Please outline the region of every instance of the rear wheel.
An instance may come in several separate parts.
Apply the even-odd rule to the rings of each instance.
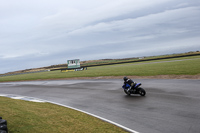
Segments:
[[[141,96],[145,96],[146,95],[146,91],[142,88],[139,88],[139,93]]]

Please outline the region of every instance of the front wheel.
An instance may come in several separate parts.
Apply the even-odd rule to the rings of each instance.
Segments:
[[[141,96],[145,96],[146,95],[146,91],[142,88],[139,88],[139,93]]]
[[[124,91],[125,93],[130,96],[130,92],[127,92],[125,89]]]

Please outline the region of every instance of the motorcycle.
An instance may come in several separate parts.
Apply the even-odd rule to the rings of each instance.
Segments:
[[[130,86],[131,87],[130,85],[126,83],[127,84],[125,84],[121,87],[123,88],[125,93],[128,95],[134,94],[138,94],[142,96],[145,96],[146,94],[146,92],[143,88],[139,87],[143,84],[139,83],[135,83],[132,87],[131,89]],[[129,89],[130,87],[130,90],[128,92],[127,90]]]

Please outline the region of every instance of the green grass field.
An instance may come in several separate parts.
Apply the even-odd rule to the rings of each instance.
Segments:
[[[125,133],[126,131],[116,126],[98,119],[89,115],[80,112],[67,108],[49,103],[38,103],[13,99],[8,98],[4,97],[0,97],[0,109],[1,107],[0,116],[4,118],[3,119],[7,120],[9,133],[106,133],[104,132],[113,133]]]
[[[83,62],[82,65],[93,65],[102,64],[113,63],[122,62],[133,61],[137,61],[141,60],[139,61],[150,59],[155,59],[172,57],[179,56],[185,56],[190,55],[199,54],[200,52],[190,52],[188,53],[175,54],[165,55],[155,56],[145,57],[138,59],[140,58],[133,58],[119,59],[115,59],[99,60],[93,61],[86,63]]]
[[[88,70],[81,71],[67,72],[61,72],[60,70],[47,72],[35,73],[29,74],[25,74],[10,76],[0,77],[0,82],[11,81],[21,81],[28,80],[49,79],[60,79],[64,78],[85,77],[89,77],[110,76],[125,76],[123,75],[130,76],[145,76],[166,75],[196,75],[200,74],[200,56],[195,56],[193,57],[186,57],[171,59],[160,60],[154,61],[148,61],[137,63],[130,63],[113,65],[103,66],[93,67],[89,67]],[[164,62],[166,61],[174,61],[172,62]],[[181,61],[176,61],[178,60],[183,60]]]

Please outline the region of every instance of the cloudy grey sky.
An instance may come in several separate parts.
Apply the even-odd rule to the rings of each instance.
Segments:
[[[73,59],[77,58],[83,60],[87,60],[111,58],[119,58],[136,57],[158,55],[177,53],[200,50],[200,0],[111,0],[38,0],[31,1],[25,0],[0,0],[0,73],[32,68],[66,63],[68,59]]]

